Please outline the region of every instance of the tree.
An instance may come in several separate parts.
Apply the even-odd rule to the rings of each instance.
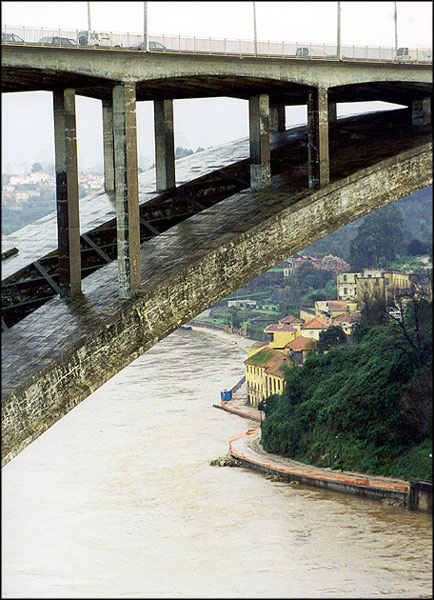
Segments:
[[[426,251],[427,250],[425,244],[424,244],[417,238],[413,237],[409,242],[407,245],[406,250],[408,256],[414,256],[423,255]]]
[[[330,327],[320,332],[318,341],[317,346],[317,350],[322,352],[324,351],[328,351],[336,347],[347,343],[347,339],[345,334],[342,328],[338,326],[330,326]]]
[[[399,208],[392,204],[367,215],[361,224],[358,228],[356,237],[351,241],[350,248],[350,262],[352,271],[359,272],[368,267],[377,267],[381,258],[387,261],[392,261],[397,256],[403,236],[402,228],[403,220],[402,214]]]
[[[411,349],[414,364],[419,367],[428,363],[432,355],[432,304],[424,298],[419,285],[412,283],[410,290],[402,291],[398,290],[394,295],[394,301],[392,306],[387,308],[394,310],[388,313],[389,318],[396,323],[401,333],[402,339],[401,345],[406,346]]]
[[[43,171],[43,168],[41,164],[39,163],[34,163],[32,166],[31,171],[32,173],[39,172]]]
[[[193,154],[193,150],[192,149],[188,149],[181,147],[176,147],[175,152],[175,159],[184,158],[182,157],[188,156]]]

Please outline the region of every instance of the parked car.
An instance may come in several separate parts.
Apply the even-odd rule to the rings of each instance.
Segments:
[[[24,43],[24,40],[19,36],[13,33],[2,33],[1,36],[1,41],[3,42],[20,43]]]
[[[105,32],[83,31],[79,31],[77,39],[78,45],[83,46],[119,47],[120,47],[120,44],[113,46],[111,38],[109,34]]]
[[[148,41],[149,50],[154,50],[165,51],[166,47],[162,44],[158,42],[152,41]],[[134,48],[137,49],[142,50],[146,50],[146,46],[144,41]]]
[[[76,45],[75,39],[56,36],[47,36],[49,37],[44,37],[39,40],[38,42],[39,44],[48,45],[73,46],[77,46]]]

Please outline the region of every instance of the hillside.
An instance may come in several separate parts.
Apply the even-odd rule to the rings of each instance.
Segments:
[[[265,400],[265,420],[263,424],[262,443],[266,451],[318,466],[335,468],[403,478],[416,477],[427,478],[432,476],[432,329],[432,304],[422,300],[417,302],[417,310],[407,312],[404,329],[396,322],[379,325],[365,322],[361,328],[359,343],[355,346],[340,346],[327,353],[313,355],[306,360],[304,366],[287,368],[284,391]]]

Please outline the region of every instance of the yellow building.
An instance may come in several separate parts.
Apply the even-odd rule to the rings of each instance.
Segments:
[[[247,402],[251,405],[257,407],[260,401],[275,393],[282,393],[284,386],[284,374],[282,368],[285,364],[291,364],[290,356],[266,346],[253,354],[245,361]]]
[[[300,329],[301,325],[289,325],[280,323],[269,325],[263,332],[269,334],[270,340],[268,345],[272,348],[277,349],[283,349],[285,345],[297,337],[300,333]]]
[[[368,301],[382,300],[387,305],[393,305],[396,292],[408,290],[411,286],[410,275],[405,273],[395,272],[386,272],[379,270],[369,269],[365,269],[361,275],[357,279],[357,298],[359,309],[363,308],[364,304]]]
[[[344,300],[355,299],[357,296],[357,279],[360,273],[341,273],[337,275],[337,294],[338,300]]]
[[[301,326],[301,334],[306,337],[311,338],[318,340],[319,338],[319,334],[330,326],[330,322],[320,317],[315,317]]]

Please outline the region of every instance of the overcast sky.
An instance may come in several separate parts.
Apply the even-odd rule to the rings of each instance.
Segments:
[[[253,2],[173,2],[148,2],[148,31],[150,35],[166,34],[253,39]],[[7,165],[31,160],[52,161],[54,150],[52,115],[52,96],[47,92],[2,94],[2,157],[3,170]],[[203,99],[199,100],[179,100],[174,102],[175,144],[193,149],[221,144],[248,135],[247,102],[234,99]],[[259,40],[323,43],[336,43],[337,2],[268,2],[256,2],[257,35]],[[342,44],[394,46],[394,2],[341,2],[341,34]],[[1,3],[3,25],[35,27],[78,29],[87,29],[87,2],[6,2]],[[102,162],[102,126],[99,101],[77,96],[77,118],[79,167],[88,168]],[[92,29],[119,32],[141,33],[143,29],[144,2],[101,2],[90,2]],[[414,2],[398,2],[398,46],[432,47],[432,2]],[[153,161],[153,111],[151,102],[140,102],[137,108],[139,155]],[[287,109],[287,123],[302,123],[305,118],[305,107]]]

